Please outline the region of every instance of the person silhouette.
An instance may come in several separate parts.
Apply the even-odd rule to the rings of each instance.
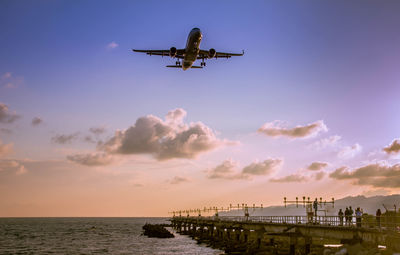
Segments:
[[[352,219],[354,211],[353,210],[351,206],[349,206],[349,211],[348,215],[349,219],[349,224],[352,225]]]
[[[376,220],[378,228],[382,227],[381,226],[381,210],[378,208],[376,212]]]
[[[341,208],[338,213],[339,219],[339,226],[343,226],[343,216],[344,214]]]
[[[362,213],[362,209],[361,211],[360,207],[357,207],[356,211],[355,209],[356,221],[356,225],[357,227],[361,227]]]
[[[313,207],[315,212],[315,216],[317,216],[318,205],[318,201],[316,197],[313,203]]]

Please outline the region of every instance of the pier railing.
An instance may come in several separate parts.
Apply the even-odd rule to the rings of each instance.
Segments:
[[[311,217],[303,216],[260,216],[240,217],[225,216],[221,217],[218,217],[224,220],[239,221],[262,222],[269,223],[292,224],[299,224],[316,223],[324,225],[328,225],[339,226],[341,223],[339,217],[335,216],[315,216]],[[346,222],[341,222],[344,224]]]
[[[203,216],[173,217],[177,219],[181,218],[183,219],[187,218],[201,220],[225,221],[246,222],[264,223],[279,224],[307,224],[327,226],[348,227],[361,227],[372,228],[379,227],[400,230],[400,217],[390,217],[392,218],[382,217],[380,219],[380,225],[375,216],[368,215],[370,217],[363,216],[361,219],[361,223],[357,226],[357,221],[355,216],[351,217],[351,220],[347,221],[345,217],[341,218],[338,216],[269,216]]]

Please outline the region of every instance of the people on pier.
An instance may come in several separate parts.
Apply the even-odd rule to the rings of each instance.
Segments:
[[[376,220],[378,228],[382,227],[381,226],[381,211],[378,207],[378,210],[376,212]]]
[[[307,217],[308,223],[313,223],[314,214],[312,206],[312,204],[308,204],[306,205]]]
[[[315,212],[315,216],[317,216],[318,205],[318,201],[316,197],[313,203],[313,207]]]
[[[346,207],[345,212],[344,211],[346,225],[349,225],[349,211],[348,207]]]
[[[343,216],[344,214],[341,208],[338,213],[339,219],[339,226],[343,226]]]
[[[352,225],[352,220],[354,212],[351,206],[349,206],[348,216],[349,218],[349,224]]]
[[[248,211],[246,211],[245,214],[246,221],[248,221],[250,216]]]
[[[357,227],[361,227],[362,211],[360,208],[361,207],[357,207],[356,211],[355,209],[356,221],[356,225]]]

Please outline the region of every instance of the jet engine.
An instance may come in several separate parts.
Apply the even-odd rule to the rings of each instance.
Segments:
[[[211,59],[215,57],[216,55],[216,50],[212,48],[209,50],[208,58]]]
[[[170,57],[174,58],[175,57],[177,53],[177,49],[175,47],[171,47],[169,53]]]

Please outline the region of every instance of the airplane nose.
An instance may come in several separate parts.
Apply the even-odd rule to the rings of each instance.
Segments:
[[[194,28],[193,27],[192,32],[196,37],[200,37],[201,39],[202,35],[201,30],[198,28]]]
[[[184,62],[182,66],[183,70],[186,70],[190,68],[191,66],[191,64],[186,62]]]

